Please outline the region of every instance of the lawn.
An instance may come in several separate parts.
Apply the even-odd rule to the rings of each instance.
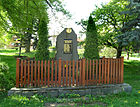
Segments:
[[[133,88],[133,89],[132,93],[122,93],[114,95],[100,96],[94,96],[88,95],[84,96],[80,96],[77,94],[66,94],[68,95],[64,97],[63,95],[58,98],[52,98],[35,95],[29,98],[28,98],[24,96],[7,96],[7,92],[0,91],[0,107],[11,107],[15,106],[20,107],[31,107],[33,106],[38,107],[49,106],[49,105],[62,107],[63,106],[68,107],[68,106],[72,107],[71,106],[77,107],[78,106],[85,107],[83,106],[89,107],[93,107],[93,106],[97,107],[101,107],[105,106],[110,107],[140,107],[140,61],[132,60],[128,60],[130,61],[125,60],[124,63],[124,81],[125,83],[129,83]],[[15,50],[3,50],[5,51],[0,50],[0,57],[0,61],[4,61],[4,62],[8,63],[8,64],[10,68],[9,70],[12,77],[15,78],[16,70],[16,60],[14,56],[17,51]],[[26,56],[27,55],[30,57],[33,57],[34,53],[33,55],[34,52],[28,54],[26,54],[23,52],[22,54]]]

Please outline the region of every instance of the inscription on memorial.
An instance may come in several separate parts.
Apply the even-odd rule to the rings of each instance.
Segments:
[[[72,40],[64,40],[64,54],[72,54]]]

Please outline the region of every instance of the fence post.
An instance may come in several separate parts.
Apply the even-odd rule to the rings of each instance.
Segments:
[[[85,59],[82,59],[82,85],[85,86]]]
[[[58,79],[59,83],[59,88],[61,85],[61,66],[62,68],[61,63],[61,59],[59,59],[59,65],[58,69],[59,69]]]
[[[123,83],[123,76],[124,64],[124,57],[121,57],[121,83]]]
[[[16,65],[16,86],[18,89],[19,85],[19,64],[20,60],[21,59],[17,58]]]

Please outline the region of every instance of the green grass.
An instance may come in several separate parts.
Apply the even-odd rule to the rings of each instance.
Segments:
[[[125,60],[124,63],[124,81],[125,83],[129,83],[133,88],[133,89],[132,93],[123,93],[112,95],[107,95],[106,97],[100,96],[94,96],[88,95],[81,97],[82,96],[72,94],[67,96],[66,97],[62,96],[59,98],[52,98],[40,96],[35,95],[30,98],[28,98],[24,96],[17,96],[19,95],[13,96],[7,96],[7,92],[0,92],[0,107],[10,107],[14,106],[19,107],[33,107],[31,106],[37,107],[41,107],[45,106],[50,103],[54,104],[55,103],[60,104],[67,105],[70,103],[75,105],[72,106],[77,107],[77,106],[86,107],[102,107],[106,106],[109,107],[140,107],[140,61],[132,60],[128,60],[130,61]],[[12,77],[15,78],[16,76],[16,60],[14,56],[17,51],[15,50],[0,50],[0,53],[4,53],[2,54],[0,54],[0,61],[4,61],[4,62],[8,63],[8,64],[10,68],[9,70]],[[26,53],[23,52],[22,55],[30,57],[33,57],[35,53],[36,52]],[[53,58],[53,56],[55,54],[51,54]],[[62,107],[62,105],[60,106]]]

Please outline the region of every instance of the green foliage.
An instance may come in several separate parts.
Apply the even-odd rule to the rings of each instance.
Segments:
[[[48,33],[47,22],[45,20],[41,20],[40,22],[38,34],[39,36],[39,40],[37,45],[37,49],[35,57],[37,60],[44,60],[49,59],[49,52],[48,48],[49,48]]]
[[[3,62],[0,62],[0,89],[3,90],[7,90],[11,88],[12,85],[13,87],[13,84],[11,80],[10,82],[11,76],[10,78],[9,68],[7,64]]]
[[[110,47],[106,47],[103,49],[101,49],[100,54],[100,56],[104,56],[108,58],[110,58],[115,57],[117,52],[116,49]]]
[[[90,15],[88,22],[87,29],[86,39],[85,44],[85,50],[84,54],[85,58],[90,59],[98,59],[99,58],[98,43],[98,37],[96,29],[95,23]]]

